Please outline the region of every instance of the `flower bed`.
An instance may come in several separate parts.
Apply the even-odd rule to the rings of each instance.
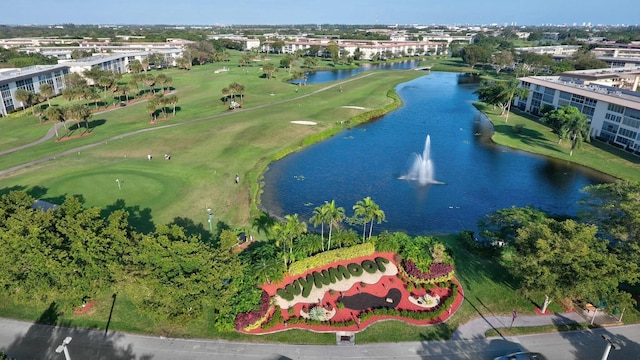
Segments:
[[[338,261],[297,276],[287,276],[282,282],[275,284],[264,284],[263,290],[273,301],[274,306],[267,311],[257,313],[251,316],[254,325],[260,322],[259,326],[247,326],[248,321],[245,314],[239,314],[236,329],[246,333],[261,334],[299,328],[320,332],[349,331],[358,331],[377,321],[389,319],[395,319],[418,325],[426,325],[442,322],[454,313],[462,302],[462,291],[456,279],[451,276],[448,281],[437,284],[414,285],[404,274],[394,260],[395,253],[376,253],[371,255],[344,261]],[[341,273],[342,277],[335,275]]]

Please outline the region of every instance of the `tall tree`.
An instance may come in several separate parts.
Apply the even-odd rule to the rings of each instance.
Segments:
[[[63,112],[61,108],[56,106],[54,107],[48,107],[45,111],[45,116],[48,120],[53,122],[54,124],[54,128],[56,136],[56,138],[59,138],[58,128],[57,123],[62,122],[66,130],[66,125],[64,122]]]
[[[329,222],[327,214],[327,207],[323,206],[319,206],[314,208],[312,218],[311,216],[310,220],[314,227],[321,225],[321,246],[323,252],[324,250],[324,224]]]
[[[265,64],[264,64],[262,69],[267,79],[271,79],[273,75],[273,74],[276,70],[276,68],[274,64],[272,63],[267,63]]]
[[[579,111],[579,109],[573,106],[566,106],[548,112],[543,116],[542,121],[553,129],[553,130],[558,136],[558,145],[564,139],[570,138],[572,142],[570,154],[571,156],[574,149],[579,148],[582,142],[588,139],[589,126],[587,117]]]
[[[330,202],[325,202],[324,207],[326,207],[325,211],[327,215],[326,215],[328,220],[329,228],[328,243],[327,250],[331,250],[331,244],[332,232],[333,228],[338,226],[345,218],[345,211],[343,207],[337,207],[334,199]]]
[[[53,94],[54,89],[52,85],[48,83],[45,83],[40,85],[40,87],[39,91],[41,96],[46,99],[47,102],[49,107],[51,106],[50,99]]]
[[[480,63],[484,63],[488,62],[490,54],[484,47],[474,44],[472,44],[467,46],[461,50],[461,55],[463,60],[469,67],[473,69],[476,65]]]
[[[26,90],[21,88],[20,88],[15,91],[14,98],[22,104],[23,111],[25,109],[27,105],[29,105],[32,98],[33,98],[33,94]]]
[[[370,239],[372,234],[373,224],[376,220],[378,224],[385,220],[385,216],[384,211],[382,211],[376,203],[369,197],[367,197],[362,200],[358,201],[353,207],[356,217],[360,218],[363,224],[363,244],[365,241],[366,229],[366,225],[369,224],[369,233],[368,238]]]
[[[584,220],[597,225],[605,238],[615,245],[621,256],[633,263],[640,263],[640,182],[619,181],[617,182],[588,186],[584,190],[588,195],[581,202],[585,209],[579,215]]]
[[[516,242],[516,252],[509,266],[511,272],[522,280],[521,290],[524,295],[531,296],[537,293],[544,293],[545,299],[541,310],[545,312],[551,301],[565,298],[576,299],[586,299],[593,302],[608,299],[610,305],[621,298],[617,286],[622,282],[636,283],[637,279],[637,264],[620,261],[608,248],[608,241],[595,237],[598,230],[596,226],[578,223],[572,220],[560,221],[547,219],[543,221],[528,224],[519,230]]]

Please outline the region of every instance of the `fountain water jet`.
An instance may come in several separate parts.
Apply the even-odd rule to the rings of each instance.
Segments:
[[[434,184],[442,184],[442,182],[436,181],[434,178],[434,170],[433,163],[430,157],[430,136],[427,135],[422,156],[416,153],[412,153],[413,161],[410,170],[406,175],[401,177],[401,179],[416,181],[421,185]]]

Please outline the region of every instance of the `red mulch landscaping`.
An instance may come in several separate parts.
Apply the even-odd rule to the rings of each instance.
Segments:
[[[435,286],[427,290],[422,288],[408,290],[407,285],[400,274],[392,276],[384,276],[375,284],[363,284],[357,281],[348,291],[326,291],[319,302],[298,303],[293,306],[293,310],[283,310],[275,305],[271,307],[270,312],[280,311],[285,322],[291,318],[297,318],[302,310],[308,311],[318,305],[324,306],[326,310],[336,309],[336,314],[330,321],[317,324],[310,324],[305,321],[295,321],[295,323],[280,323],[265,329],[259,328],[246,332],[250,334],[264,334],[298,328],[319,332],[329,332],[342,331],[357,332],[378,321],[393,319],[416,325],[429,325],[444,322],[461,306],[463,298],[463,291],[457,279],[453,278],[450,280],[458,285],[456,294],[452,294],[448,284],[443,284],[441,288]],[[455,297],[450,309],[442,311],[440,316],[429,319],[416,319],[408,318],[397,315],[373,315],[359,322],[359,316],[368,312],[368,310],[360,311],[344,308],[340,309],[336,307],[342,295],[346,297],[364,293],[383,298],[388,294],[390,289],[400,290],[401,298],[395,309],[413,311],[440,311],[442,305],[429,309],[421,308],[408,300],[409,296],[415,297],[425,295],[428,291],[432,296],[439,295],[441,304],[450,296]],[[370,256],[336,262],[293,276],[288,275],[281,283],[264,284],[262,288],[272,297],[278,289],[289,283],[314,271],[320,271],[341,265],[345,266],[350,263],[360,263],[365,260],[372,260],[378,257],[384,257],[400,268],[400,264],[395,261],[395,253],[376,253]],[[354,321],[347,325],[339,323],[346,323]]]
[[[83,315],[88,313],[91,311],[95,304],[95,301],[92,300],[80,307],[75,307],[74,310],[74,314],[77,315]]]

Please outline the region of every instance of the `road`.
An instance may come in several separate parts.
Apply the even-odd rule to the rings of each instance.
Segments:
[[[133,360],[229,359],[246,360],[280,360],[295,359],[304,360],[327,359],[400,359],[405,360],[422,359],[439,360],[472,359],[487,360],[499,355],[522,350],[541,352],[551,360],[596,360],[601,358],[607,344],[602,335],[608,335],[621,349],[611,351],[609,360],[640,360],[640,325],[616,326],[592,330],[520,336],[516,337],[462,340],[367,344],[363,345],[301,345],[245,343],[217,340],[165,338],[104,331],[48,326],[0,318],[0,345],[7,354],[19,360],[36,359],[65,359],[54,351],[68,335],[73,338],[68,347],[70,357],[75,360],[83,359],[100,360],[112,359]]]

